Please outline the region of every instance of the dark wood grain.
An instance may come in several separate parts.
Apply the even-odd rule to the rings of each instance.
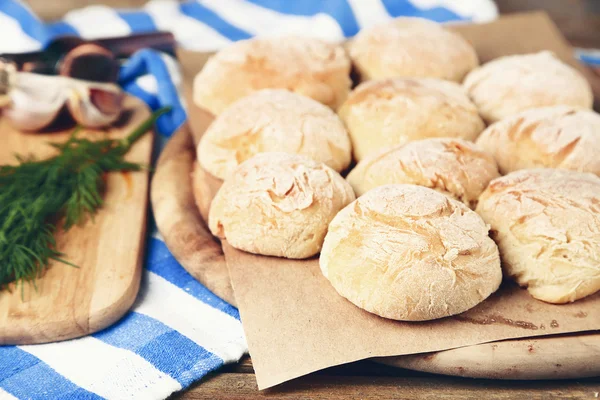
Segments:
[[[600,1],[596,0],[496,0],[500,13],[504,14],[527,11],[540,10],[546,11],[557,25],[562,33],[573,47],[596,48],[600,48]]]
[[[199,387],[195,387],[179,396],[180,399],[207,399],[216,400],[220,399],[241,400],[266,398],[287,399],[408,399],[418,398],[423,399],[431,398],[442,399],[526,399],[530,400],[545,399],[594,399],[600,390],[600,382],[596,379],[592,379],[562,382],[554,381],[497,381],[464,379],[441,377],[401,377],[379,376],[335,376],[317,375],[285,383],[275,388],[259,392],[253,375],[241,373],[226,373],[209,376]]]
[[[433,377],[438,375],[436,375],[423,372],[394,367],[368,360],[359,361],[329,368],[316,372],[315,375],[348,376],[386,376],[399,377],[397,376],[410,377],[414,376],[421,377]],[[254,374],[254,370],[250,356],[245,356],[240,362],[224,366],[219,372],[222,373],[241,373]]]

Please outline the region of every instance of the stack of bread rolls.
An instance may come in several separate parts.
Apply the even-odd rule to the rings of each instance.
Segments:
[[[224,182],[210,205],[208,224],[211,232],[237,249],[261,255],[300,259],[318,255],[322,273],[340,295],[363,309],[386,318],[408,321],[430,320],[455,315],[476,306],[498,289],[504,274],[528,289],[533,297],[551,303],[568,303],[600,291],[600,116],[591,110],[593,94],[584,76],[549,52],[502,57],[480,66],[476,50],[459,35],[434,22],[416,18],[398,18],[386,24],[365,29],[349,42],[346,51],[341,45],[308,38],[291,37],[243,40],[212,56],[194,80],[194,102],[216,117],[198,144],[198,167]],[[352,91],[350,73],[353,66],[360,80]]]

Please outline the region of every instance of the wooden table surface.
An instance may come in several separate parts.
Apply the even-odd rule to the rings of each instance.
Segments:
[[[324,370],[263,391],[258,391],[250,357],[246,356],[239,364],[227,366],[197,383],[185,391],[174,395],[172,399],[235,399],[246,400],[266,398],[289,399],[334,399],[442,398],[447,399],[465,398],[484,399],[514,399],[525,398],[529,400],[554,398],[561,399],[589,399],[600,398],[600,378],[557,381],[505,381],[462,378],[442,376],[389,367],[366,360]],[[600,48],[600,0],[496,0],[502,14],[524,11],[543,9],[547,11],[573,46],[587,48]]]
[[[291,381],[270,389],[258,391],[250,359],[247,355],[239,364],[227,366],[192,386],[186,391],[173,395],[172,399],[215,399],[247,400],[268,398],[283,399],[329,399],[333,400],[352,399],[411,399],[415,398],[468,399],[523,399],[531,400],[544,399],[594,399],[600,397],[600,378],[557,381],[505,381],[449,377],[389,367],[366,360],[331,368]]]
[[[186,391],[173,395],[172,399],[242,399],[247,400],[263,398],[292,399],[335,399],[436,398],[453,399],[457,398],[500,399],[526,398],[530,400],[554,398],[561,399],[592,399],[600,397],[600,378],[559,381],[496,381],[449,377],[423,373],[389,367],[369,361],[362,361],[321,371],[264,391],[258,391],[250,358],[246,356],[239,364],[227,366],[192,386]],[[496,0],[500,13],[507,13],[543,9],[548,13],[574,47],[600,48],[600,0]],[[44,19],[56,19],[69,10],[91,4],[104,4],[114,7],[138,7],[147,0],[62,0],[58,2],[43,0],[28,0],[29,5]]]

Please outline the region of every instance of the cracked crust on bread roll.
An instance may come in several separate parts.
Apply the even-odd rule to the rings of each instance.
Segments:
[[[199,142],[197,153],[199,162],[204,169],[220,179],[225,179],[242,162],[261,152],[282,152],[303,154],[327,165],[339,172],[347,168],[351,161],[351,143],[347,132],[339,117],[329,108],[309,98],[281,89],[266,89],[254,93],[234,103],[215,119]]]
[[[432,138],[412,142],[377,153],[366,158],[357,164],[347,177],[357,196],[361,196],[366,192],[376,187],[388,184],[412,184],[431,188],[460,201],[470,207],[474,208],[480,195],[488,185],[490,181],[500,176],[496,163],[492,156],[481,150],[473,143],[462,139],[446,138]]]
[[[407,321],[420,321],[441,318],[461,313],[479,304],[499,287],[502,276],[497,246],[488,235],[488,227],[478,215],[463,204],[431,189],[419,186],[402,184],[381,186],[368,192],[343,209],[331,222],[320,256],[321,271],[338,293],[359,307],[385,318]]]
[[[351,92],[346,101],[339,110],[339,114],[346,126],[351,137],[355,159],[359,161],[377,151],[417,140],[434,137],[453,137],[474,141],[485,127],[477,111],[475,105],[471,102],[461,86],[453,82],[434,79],[403,79],[399,78],[364,82]]]
[[[477,106],[482,116],[489,124],[528,109],[557,105],[567,105],[575,107],[591,108],[593,104],[593,96],[590,84],[580,72],[558,59],[552,52],[544,51],[536,53],[523,55],[515,55],[502,57],[489,62],[474,70],[466,77],[463,84],[472,100]]]
[[[383,24],[361,30],[351,42],[349,53],[363,81],[373,79],[397,77],[429,77],[461,82],[467,73],[479,65],[478,57],[473,47],[460,35],[446,29],[436,22],[420,18],[408,17],[400,17]]]
[[[534,298],[551,303],[569,303],[600,291],[600,178],[592,174],[560,169],[534,169],[516,171],[493,181],[481,196],[476,210],[491,227],[493,237],[497,242],[506,274],[515,279],[518,284],[525,287]]]
[[[334,109],[344,101],[351,87],[350,71],[351,63],[343,48],[339,45],[325,42],[319,39],[290,36],[292,37],[261,38],[239,41],[223,49],[210,58],[194,79],[193,90],[193,100],[196,105],[218,115],[233,102],[258,90],[268,88],[283,88],[314,99]]]
[[[504,119],[493,124],[482,133],[477,140],[477,145],[494,156],[503,175],[521,169],[542,168],[556,168],[574,170],[582,172],[590,172],[600,176],[600,115],[591,110],[566,106],[553,106],[529,110]]]
[[[352,188],[338,173],[324,164],[316,162],[305,156],[286,153],[261,153],[241,164],[231,177],[227,179],[217,193],[210,207],[208,225],[213,234],[222,239],[226,239],[231,246],[255,254],[299,259],[311,257],[320,251],[329,223],[340,210],[355,199]]]

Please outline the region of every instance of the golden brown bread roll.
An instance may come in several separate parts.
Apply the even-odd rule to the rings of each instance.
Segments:
[[[593,103],[593,96],[590,84],[580,72],[559,60],[554,54],[548,51],[543,51],[538,53],[507,56],[493,60],[474,70],[465,78],[464,85],[470,97],[477,106],[482,117],[489,123],[494,122],[528,109],[556,105],[568,105],[576,107],[591,108]]]
[[[600,178],[592,174],[558,169],[535,169],[516,171],[493,181],[481,196],[476,210],[492,228],[492,234],[498,245],[506,274],[512,277],[522,286],[526,287],[531,295],[537,299],[552,303],[568,303],[587,296],[600,290]]]
[[[502,278],[498,248],[488,235],[488,227],[478,215],[463,204],[429,188],[403,184],[381,186],[368,192],[340,211],[330,224],[320,256],[321,270],[339,294],[361,308],[386,318],[411,321],[431,320],[461,313],[480,303],[498,288]]]
[[[328,225],[338,211],[356,198],[349,184],[336,172],[322,163],[318,163],[305,156],[285,153],[261,153],[241,164],[230,178],[225,181],[212,202],[209,213],[209,228],[214,235],[227,240],[231,246],[251,253],[297,259],[311,257],[320,251]]]
[[[548,167],[574,170],[582,172],[590,172],[600,175],[600,115],[591,110],[584,109],[567,106],[555,106],[528,110],[506,118],[493,124],[482,133],[477,140],[477,145],[494,156],[498,163],[500,171],[504,174],[521,169]]]
[[[432,138],[407,143],[372,155],[359,162],[346,178],[358,197],[376,187],[388,184],[413,184],[431,188],[460,201],[470,207],[474,208],[480,195],[492,179],[499,177],[497,166],[492,156],[477,148],[474,143],[460,139],[448,138]]]
[[[443,28],[440,24],[426,19],[409,17],[401,17],[384,24],[361,30],[350,44],[349,54],[357,68],[362,80],[398,77],[424,77],[437,78],[461,82],[467,73],[479,65],[477,54],[472,46],[463,38],[459,35]]]
[[[350,90],[351,82],[349,75],[351,67],[350,61],[342,47],[316,39],[300,37],[279,37],[277,38],[257,38],[237,42],[223,49],[209,59],[203,68],[194,79],[193,98],[195,104],[217,115],[233,102],[258,90],[268,88],[282,88],[307,96],[335,109],[342,103]]]
[[[474,140],[485,127],[477,112],[475,105],[471,102],[460,85],[452,82],[435,79],[387,79],[362,83],[352,91],[338,112],[348,129],[352,142],[355,160],[359,161],[374,152],[412,141],[434,137],[453,137]]]
[[[258,153],[276,151],[303,154],[328,165],[338,172],[347,168],[351,161],[351,146],[347,131],[338,116],[329,108],[309,98],[282,89],[266,89],[252,94],[234,103],[218,116],[209,127],[199,142],[197,154],[199,162],[204,169],[220,179],[224,179],[233,172],[237,165]]]

